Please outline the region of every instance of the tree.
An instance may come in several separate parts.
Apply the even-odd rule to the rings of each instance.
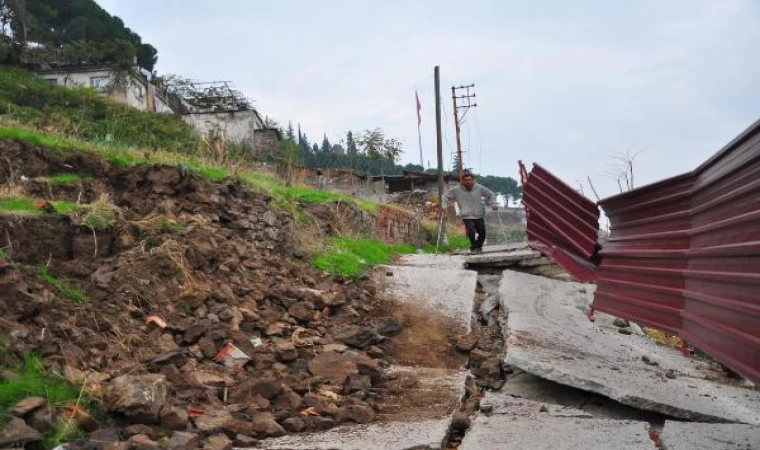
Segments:
[[[25,0],[0,0],[0,25],[2,33],[10,44],[9,48],[7,48],[5,57],[9,62],[14,63],[19,62],[26,47],[28,36],[31,16],[28,12],[27,6]]]
[[[356,155],[358,152],[357,146],[353,136],[353,133],[350,131],[347,132],[346,146],[346,150],[349,155]]]
[[[312,151],[314,154],[318,154],[320,151],[320,149],[316,142],[313,144]]]
[[[157,50],[151,44],[143,43],[140,36],[125,26],[124,22],[117,17],[111,15],[97,4],[95,0],[0,0],[0,26],[7,17],[2,15],[7,6],[13,12],[12,21],[5,24],[10,27],[16,49],[23,49],[28,41],[59,49],[79,43],[80,47],[82,42],[101,44],[119,41],[125,41],[131,45],[138,64],[152,72],[157,61]],[[102,60],[98,64],[109,64],[115,61]],[[120,56],[116,62],[122,62],[124,57]],[[11,36],[4,28],[3,33],[7,36]]]
[[[292,127],[292,122],[288,121],[288,127],[286,133],[286,140],[292,143],[296,143],[296,138],[294,132],[293,125]],[[300,128],[299,130],[299,137],[300,135]]]
[[[326,133],[323,138],[323,143],[322,141],[321,149],[322,153],[331,153],[332,147],[326,135]]]
[[[486,187],[495,192],[510,196],[515,199],[519,199],[522,198],[522,192],[521,188],[516,180],[510,177],[490,176],[482,176],[478,178],[478,183]]]
[[[419,164],[415,164],[411,163],[404,166],[404,170],[412,172],[424,172],[425,168]]]

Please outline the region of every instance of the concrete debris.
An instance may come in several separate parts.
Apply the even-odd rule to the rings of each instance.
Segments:
[[[658,345],[649,338],[634,335],[624,336],[609,328],[588,321],[585,312],[593,295],[593,286],[553,280],[536,276],[507,271],[502,281],[501,292],[505,307],[510,311],[505,331],[509,334],[506,363],[543,378],[580,389],[600,394],[627,405],[681,419],[711,422],[739,422],[760,425],[760,392],[739,387],[727,379],[710,381],[696,360],[685,357],[673,348]],[[667,370],[677,371],[678,375],[674,380],[665,375]]]
[[[740,424],[722,424],[688,423],[672,421],[666,421],[660,437],[664,446],[668,450],[751,450],[760,449],[760,427]]]

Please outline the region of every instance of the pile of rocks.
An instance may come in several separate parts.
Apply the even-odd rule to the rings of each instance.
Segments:
[[[85,153],[73,156],[1,141],[12,157],[24,160],[29,178],[55,174],[61,166],[73,167],[86,180],[74,187],[54,186],[56,199],[76,199],[83,192],[94,198],[107,193],[122,212],[124,220],[105,230],[84,230],[66,217],[0,218],[0,234],[9,238],[12,262],[0,257],[0,333],[11,336],[10,353],[0,356],[5,366],[32,352],[39,354],[46,369],[78,385],[102,414],[74,405],[46,405],[44,398],[26,398],[9,411],[13,418],[0,433],[0,447],[37,442],[58,423],[75,422],[88,433],[86,439],[69,444],[69,449],[192,448],[224,449],[255,444],[256,440],[291,432],[324,430],[341,423],[367,423],[375,420],[375,408],[385,386],[383,345],[400,325],[384,320],[370,279],[346,280],[315,270],[295,246],[292,216],[270,207],[270,197],[251,192],[232,178],[213,186],[188,171],[166,166],[114,168]],[[86,291],[87,302],[73,303],[39,278],[37,267],[43,263],[64,282]]]

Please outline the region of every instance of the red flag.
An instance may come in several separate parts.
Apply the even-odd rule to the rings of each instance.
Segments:
[[[417,108],[418,124],[419,126],[421,123],[421,117],[420,113],[421,109],[421,105],[417,91],[415,91],[416,103]]]

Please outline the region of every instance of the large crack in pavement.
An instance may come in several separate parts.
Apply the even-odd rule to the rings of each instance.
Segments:
[[[339,428],[313,435],[292,436],[269,442],[263,449],[365,449],[414,450],[435,449],[484,450],[497,448],[570,450],[619,448],[649,450],[664,448],[660,436],[672,443],[668,450],[685,448],[740,449],[753,448],[760,433],[752,425],[723,425],[699,424],[698,430],[707,433],[708,427],[724,427],[714,431],[723,438],[726,434],[740,446],[686,447],[694,443],[684,433],[695,429],[665,421],[668,416],[626,405],[597,393],[560,383],[507,364],[516,337],[509,323],[524,309],[543,319],[557,306],[556,299],[545,299],[543,314],[536,314],[534,302],[522,310],[519,296],[541,297],[547,289],[508,286],[506,282],[533,276],[497,268],[479,267],[477,272],[464,270],[464,257],[414,255],[376,272],[388,293],[397,300],[395,318],[404,325],[404,332],[393,339],[388,351],[396,355],[395,365],[389,369],[387,386],[378,413],[380,423]],[[549,283],[565,283],[554,268],[544,277],[534,277]],[[560,357],[572,360],[580,355],[567,352]],[[556,327],[556,320],[546,327]]]

